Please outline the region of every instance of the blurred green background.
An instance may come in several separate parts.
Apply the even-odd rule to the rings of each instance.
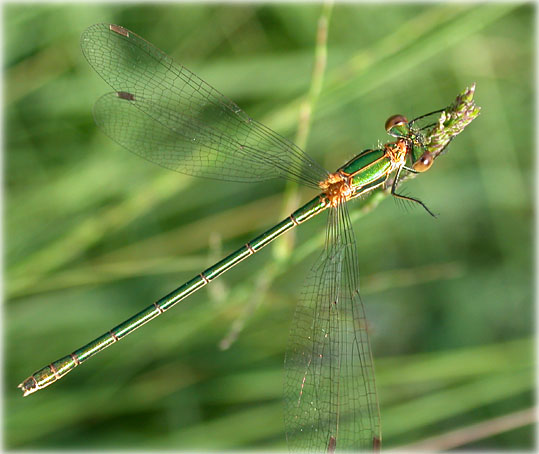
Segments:
[[[99,131],[92,121],[92,103],[110,88],[92,71],[79,50],[79,36],[86,27],[97,22],[119,23],[149,40],[239,104],[250,115],[292,139],[296,133],[299,105],[309,89],[320,4],[260,5],[66,5],[12,4],[4,6],[4,176],[5,180],[4,443],[8,449],[245,449],[286,450],[281,401],[284,348],[301,286],[321,244],[325,219],[315,219],[254,257],[119,344],[102,353],[51,387],[23,399],[16,385],[39,368],[81,346],[165,294],[284,217],[283,181],[244,185],[191,178],[154,166],[122,149]],[[526,411],[534,405],[533,290],[534,73],[533,69],[535,8],[532,4],[338,4],[334,8],[329,31],[327,73],[306,150],[328,169],[334,169],[362,150],[387,140],[383,127],[387,116],[400,112],[410,118],[447,105],[464,88],[477,81],[476,99],[483,112],[429,172],[403,185],[406,192],[422,199],[440,217],[433,219],[417,208],[405,209],[388,199],[355,223],[362,275],[362,292],[370,324],[385,448],[409,446],[435,436],[431,449],[532,449],[535,434]],[[289,260],[275,260],[292,239],[296,245]],[[298,201],[307,201],[314,193],[300,188]]]

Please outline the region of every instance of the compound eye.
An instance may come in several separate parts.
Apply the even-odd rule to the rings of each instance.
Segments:
[[[406,118],[402,115],[393,115],[386,120],[385,127],[386,131],[391,135],[395,137],[400,137],[406,135],[409,131],[408,122]]]
[[[433,157],[432,157],[431,153],[427,152],[426,152],[413,164],[412,168],[415,170],[419,172],[423,172],[429,169],[432,165],[434,161]]]

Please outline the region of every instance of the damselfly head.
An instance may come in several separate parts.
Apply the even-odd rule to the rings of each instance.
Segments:
[[[403,115],[393,115],[387,119],[385,124],[385,128],[388,134],[394,137],[403,137],[407,136],[410,132],[408,121]]]

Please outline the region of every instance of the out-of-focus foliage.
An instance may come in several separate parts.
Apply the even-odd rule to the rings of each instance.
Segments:
[[[23,400],[17,386],[28,374],[82,345],[170,291],[283,217],[282,182],[247,185],[198,180],[153,166],[113,144],[94,125],[90,109],[100,94],[110,90],[86,63],[79,49],[79,34],[95,21],[121,24],[149,40],[239,104],[250,115],[292,139],[297,126],[298,107],[309,86],[319,5],[109,5],[104,3],[84,6],[25,4],[4,6],[4,180],[5,184],[4,441],[8,449],[285,449],[281,397],[282,363],[289,325],[303,280],[322,241],[323,219],[312,220],[292,234],[297,246],[290,259],[276,262],[272,245],[132,336],[89,361],[58,383]],[[439,217],[435,221],[419,208],[404,209],[388,199],[355,223],[362,275],[362,292],[371,328],[385,447],[398,447],[527,409],[533,405],[533,270],[532,262],[533,108],[533,5],[503,4],[340,4],[335,6],[329,31],[327,73],[306,150],[331,171],[362,150],[387,140],[383,127],[386,117],[399,112],[410,118],[448,105],[463,88],[476,81],[476,99],[482,114],[454,141],[429,172],[402,185],[406,193],[421,198]],[[533,428],[526,425],[463,445],[469,449],[526,449],[533,445]],[[235,324],[246,318],[244,327],[227,351],[218,349]],[[273,262],[276,279],[266,286],[263,280]],[[313,194],[300,190],[299,202]]]

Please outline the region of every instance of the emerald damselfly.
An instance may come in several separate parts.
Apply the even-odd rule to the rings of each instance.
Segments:
[[[95,121],[107,135],[137,155],[162,166],[189,175],[239,182],[255,182],[276,178],[294,181],[319,191],[316,196],[285,219],[134,316],[79,349],[39,370],[19,385],[25,396],[49,386],[90,357],[121,339],[212,281],[286,232],[324,211],[328,211],[326,246],[311,271],[294,317],[285,363],[285,419],[288,441],[291,447],[309,452],[331,452],[354,449],[379,449],[381,441],[380,421],[372,359],[364,310],[359,291],[358,255],[346,202],[378,189],[388,188],[393,196],[418,204],[432,214],[420,200],[400,194],[397,190],[403,172],[417,173],[428,170],[447,145],[480,111],[473,102],[474,86],[462,94],[448,107],[408,122],[403,115],[391,116],[386,123],[386,130],[395,140],[375,149],[362,152],[335,172],[328,172],[298,147],[262,124],[251,119],[240,108],[194,74],[133,32],[116,25],[97,24],[88,28],[80,38],[83,53],[92,67],[115,90],[97,100],[94,110]]]

